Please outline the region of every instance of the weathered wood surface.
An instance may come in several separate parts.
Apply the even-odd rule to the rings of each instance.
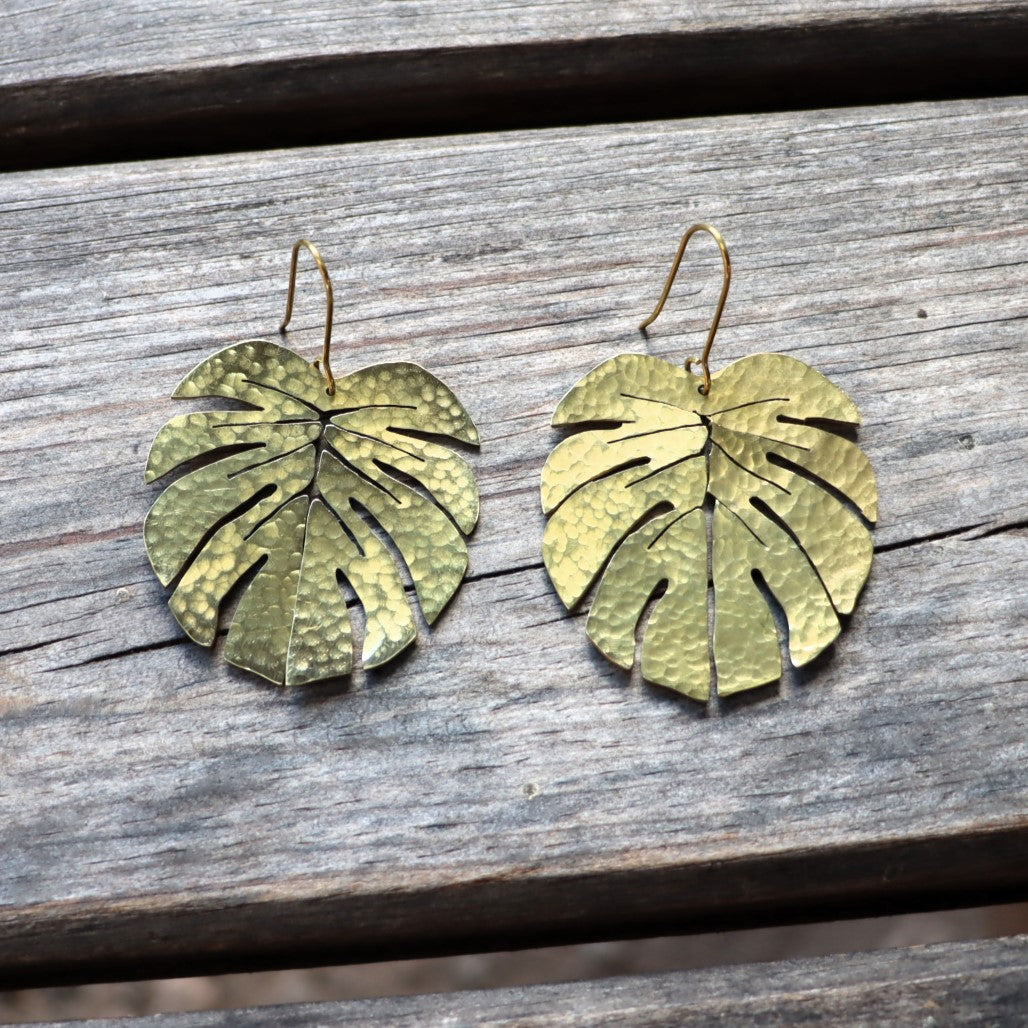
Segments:
[[[989,95],[1023,91],[1028,9],[1010,0],[851,0],[826,5],[810,0],[743,0],[729,5],[713,0],[678,3],[527,0],[515,5],[499,0],[462,5],[374,0],[355,7],[324,0],[285,0],[270,7],[255,0],[202,4],[84,0],[41,6],[33,0],[9,0],[0,16],[0,169],[435,132],[834,105]]]
[[[1025,214],[1022,99],[494,135],[9,175],[0,179],[0,401],[4,478],[0,516],[0,854],[0,975],[5,982],[311,962],[708,926],[1024,895],[1028,846],[1025,659]],[[681,227],[701,217],[720,225],[732,246],[735,283],[713,356],[715,367],[762,348],[795,354],[828,374],[860,403],[866,422],[859,438],[878,471],[883,510],[873,577],[846,633],[815,667],[749,699],[703,708],[626,679],[589,648],[580,617],[567,618],[539,565],[538,471],[555,438],[548,416],[564,391],[589,368],[624,348],[679,359],[699,348],[721,277],[714,247],[691,252],[667,311],[645,340],[633,329],[658,292]],[[181,375],[216,346],[274,331],[283,305],[289,243],[301,233],[319,242],[336,281],[336,372],[386,359],[416,358],[453,385],[481,428],[483,516],[471,546],[471,577],[441,621],[394,670],[283,694],[184,641],[145,560],[139,525],[158,488],[142,485],[142,464],[155,429],[185,405],[165,399]],[[323,307],[315,275],[308,272],[291,346],[316,355]]]
[[[838,955],[823,958],[735,966],[666,974],[617,977],[561,984],[329,1003],[285,1005],[83,1022],[89,1028],[201,1028],[207,1026],[393,1025],[398,1026],[446,1025],[595,1026],[629,1026],[739,1024],[790,1026],[798,1023],[856,1026],[906,1025],[1021,1024],[1028,1005],[1028,936]]]

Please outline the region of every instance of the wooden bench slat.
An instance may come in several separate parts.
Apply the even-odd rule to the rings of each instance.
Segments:
[[[750,0],[730,5],[708,0],[680,4],[529,0],[517,5],[495,0],[466,5],[371,0],[357,8],[324,0],[286,0],[271,7],[250,0],[204,5],[157,2],[104,3],[75,0],[57,5],[9,4],[0,24],[0,169],[440,132],[905,100],[995,95],[1023,90],[1023,55],[1028,46],[1028,15],[1022,3],[990,0],[849,0],[826,6],[813,0]],[[953,74],[953,53],[960,54],[960,75]]]
[[[854,1026],[1020,1023],[1028,1006],[1028,935],[1009,938],[834,955],[823,958],[721,967],[676,973],[617,977],[560,984],[327,1003],[313,1003],[82,1022],[85,1028],[199,1028],[217,1025],[287,1028],[304,1025],[415,1026],[438,1024],[530,1025],[537,1028],[587,1024],[591,1026],[696,1025],[754,1023],[773,1027],[807,1023]]]
[[[1028,451],[1025,429],[1023,100],[1014,99],[497,135],[19,174],[0,177],[0,403],[4,476],[0,530],[0,853],[0,975],[6,983],[330,960],[607,935],[963,901],[1025,891],[1025,497],[1015,486]],[[860,440],[877,468],[884,507],[871,583],[848,629],[826,659],[760,696],[704,710],[659,690],[632,684],[589,648],[580,617],[567,618],[539,566],[538,470],[558,435],[547,427],[556,400],[584,371],[624,348],[680,359],[698,349],[721,280],[713,246],[691,253],[668,310],[645,340],[633,328],[657,294],[681,227],[703,217],[721,226],[734,253],[735,283],[713,356],[715,367],[759,349],[791,352],[826,372],[858,401],[866,419]],[[480,425],[483,518],[472,543],[471,578],[433,632],[394,670],[283,695],[182,640],[144,556],[139,523],[158,490],[141,484],[147,446],[162,421],[187,407],[166,398],[182,373],[219,345],[274,332],[283,305],[289,244],[301,233],[320,243],[337,285],[336,370],[414,357],[453,385]],[[291,345],[315,356],[323,313],[315,275],[306,276]]]

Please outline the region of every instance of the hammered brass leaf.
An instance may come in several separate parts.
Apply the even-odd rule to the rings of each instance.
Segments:
[[[544,537],[544,562],[556,590],[568,609],[577,605],[600,578],[585,628],[591,640],[612,662],[629,669],[635,660],[637,627],[648,605],[657,597],[642,638],[642,676],[703,702],[711,689],[708,575],[713,579],[713,653],[719,695],[731,694],[775,681],[781,674],[780,644],[772,612],[755,578],[758,574],[786,614],[790,660],[798,666],[809,662],[835,639],[841,629],[838,615],[851,612],[871,568],[872,546],[869,531],[852,506],[871,524],[878,518],[874,470],[859,447],[833,430],[860,424],[858,409],[844,392],[802,362],[780,354],[755,354],[714,374],[708,395],[700,393],[701,378],[663,360],[645,355],[621,354],[590,372],[562,399],[552,420],[555,426],[601,425],[570,436],[553,449],[542,474],[542,504],[549,518]],[[706,508],[712,508],[709,545]]]
[[[479,498],[472,470],[461,456],[425,437],[440,436],[478,445],[478,430],[454,394],[429,372],[412,363],[391,363],[365,368],[335,381],[335,395],[328,396],[321,372],[288,348],[260,340],[241,343],[214,354],[189,373],[173,394],[177,397],[222,397],[241,402],[247,409],[187,413],[170,420],[154,438],[145,472],[148,484],[189,462],[200,464],[167,487],[146,517],[144,532],[147,553],[162,584],[175,583],[169,606],[184,631],[201,646],[215,641],[220,605],[238,580],[259,565],[238,605],[226,640],[225,658],[272,681],[292,686],[349,673],[353,666],[353,630],[340,578],[348,584],[364,611],[363,665],[383,665],[416,639],[415,619],[398,562],[379,534],[389,537],[407,568],[426,622],[433,623],[459,586],[469,562],[464,539],[478,520]]]

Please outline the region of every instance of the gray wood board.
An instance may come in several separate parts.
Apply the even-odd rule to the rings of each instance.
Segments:
[[[745,0],[730,5],[710,0],[675,3],[569,0],[563,3],[495,0],[469,5],[373,0],[356,8],[329,0],[192,4],[79,0],[50,6],[15,0],[0,14],[0,169],[453,131],[863,103],[992,95],[1024,91],[1023,55],[1028,45],[1028,12],[1023,4],[988,0],[850,0],[825,6],[808,0]]]
[[[1028,1007],[1028,936],[835,955],[823,958],[734,966],[665,974],[618,977],[561,984],[329,1003],[286,1005],[83,1022],[90,1028],[197,1028],[213,1026],[389,1025],[398,1026],[445,1025],[598,1026],[695,1026],[725,1023],[788,1027],[798,1023],[848,1026],[1002,1024],[1020,1024]]]
[[[480,136],[19,174],[0,177],[0,416],[3,458],[0,647],[0,963],[5,982],[340,959],[706,926],[1012,896],[1024,890],[1028,829],[1025,668],[1025,197],[1022,140],[1026,101],[1014,99]],[[845,634],[814,667],[750,698],[703,707],[626,678],[589,648],[581,617],[567,617],[540,567],[539,469],[558,435],[547,424],[559,396],[590,367],[626,348],[678,360],[699,349],[721,279],[715,247],[697,238],[665,314],[645,339],[633,328],[655,299],[681,229],[701,217],[721,226],[733,251],[734,287],[712,357],[716,368],[755,350],[783,350],[821,369],[858,401],[866,421],[859,438],[878,472],[883,507],[871,583]],[[141,482],[148,443],[162,422],[187,406],[167,398],[180,376],[212,350],[249,336],[274,336],[284,299],[289,244],[302,233],[320,243],[336,282],[336,373],[381,360],[417,359],[454,387],[481,427],[482,520],[471,544],[471,577],[436,627],[392,670],[283,694],[184,641],[143,553],[140,521],[159,490]],[[320,350],[321,285],[306,271],[291,345],[312,357]]]

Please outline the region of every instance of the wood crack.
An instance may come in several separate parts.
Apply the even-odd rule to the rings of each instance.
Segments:
[[[973,537],[975,539],[982,539],[1008,532],[1022,531],[1028,528],[1028,518],[1014,522],[1000,525],[989,528]]]
[[[83,667],[119,659],[136,654],[150,652],[192,642],[189,638],[184,635],[173,639],[163,640],[127,648],[111,653],[94,656],[82,661],[61,665],[46,669],[49,673]],[[219,631],[218,635],[222,635],[226,632]]]
[[[0,657],[4,657],[29,652],[52,645],[72,640],[79,637],[79,634],[59,637],[21,646],[12,647],[0,651]]]
[[[985,523],[978,523],[970,525],[936,532],[873,547],[876,554],[890,552],[896,550],[909,548],[916,545],[938,541],[968,533],[983,527]],[[1003,531],[1003,527],[993,529],[993,533]]]

